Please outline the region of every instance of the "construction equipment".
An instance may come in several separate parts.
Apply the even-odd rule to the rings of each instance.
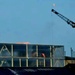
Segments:
[[[57,15],[62,19],[67,22],[67,24],[71,25],[74,29],[75,27],[75,22],[72,21],[64,16],[53,9],[51,11]]]

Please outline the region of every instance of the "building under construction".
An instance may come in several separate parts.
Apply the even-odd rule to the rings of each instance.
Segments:
[[[46,45],[32,44],[20,44],[6,43],[0,43],[0,67],[64,67],[65,63],[64,61],[65,59],[64,50],[64,46],[62,45]]]

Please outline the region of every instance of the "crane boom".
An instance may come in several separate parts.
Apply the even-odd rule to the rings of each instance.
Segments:
[[[67,22],[67,24],[71,25],[74,29],[75,27],[75,22],[72,21],[66,17],[59,13],[53,9],[51,11],[57,15],[62,19]]]

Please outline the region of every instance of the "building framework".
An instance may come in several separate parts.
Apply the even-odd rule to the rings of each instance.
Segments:
[[[64,65],[64,58],[65,60],[64,51],[64,46],[60,45],[46,45],[32,44],[20,44],[6,43],[0,43],[0,67],[63,67]]]

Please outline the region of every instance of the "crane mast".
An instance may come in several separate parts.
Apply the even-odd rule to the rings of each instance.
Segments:
[[[67,22],[67,24],[71,25],[74,29],[75,27],[75,22],[72,21],[66,17],[59,13],[53,9],[51,11],[57,15],[62,19]]]

